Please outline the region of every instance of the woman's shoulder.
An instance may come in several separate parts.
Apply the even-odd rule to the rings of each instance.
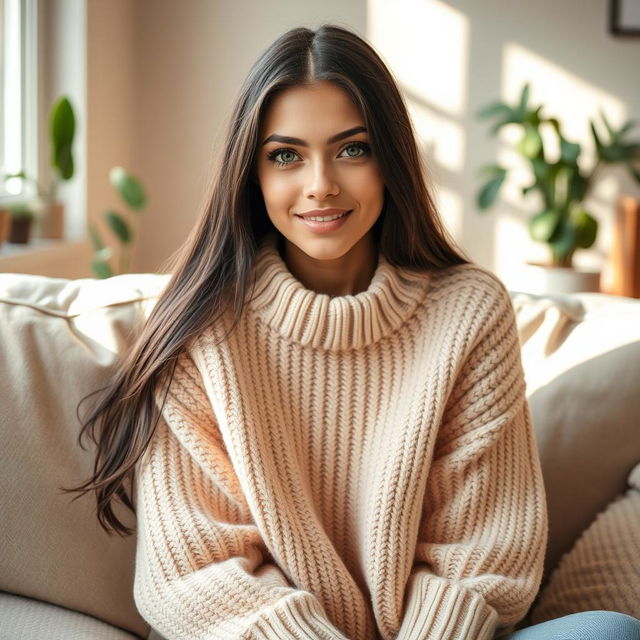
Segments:
[[[458,298],[467,303],[470,298],[493,305],[497,303],[511,303],[510,293],[502,280],[491,270],[476,263],[475,262],[453,265],[434,271],[431,278],[431,288],[432,296],[438,298]]]

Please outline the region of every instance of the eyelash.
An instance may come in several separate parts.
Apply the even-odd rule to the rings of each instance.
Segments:
[[[283,166],[292,164],[292,162],[284,162],[274,159],[282,152],[288,151],[298,155],[297,152],[289,148],[279,148],[268,153],[268,160],[272,162],[277,166]],[[344,146],[341,151],[343,151],[350,147],[356,147],[361,149],[364,152],[358,156],[351,156],[351,158],[360,158],[370,154],[370,146],[368,143],[360,141],[354,141]]]

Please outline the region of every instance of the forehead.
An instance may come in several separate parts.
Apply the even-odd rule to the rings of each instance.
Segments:
[[[261,140],[273,133],[303,137],[307,139],[317,138],[324,140],[331,134],[346,128],[364,123],[364,119],[359,109],[345,90],[333,83],[326,81],[321,81],[311,85],[288,88],[274,96],[265,113],[261,128]]]

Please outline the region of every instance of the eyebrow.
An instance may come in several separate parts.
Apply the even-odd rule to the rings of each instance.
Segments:
[[[273,134],[265,139],[261,145],[264,145],[270,142],[278,142],[290,144],[307,147],[309,146],[307,142],[301,139],[293,137],[278,135],[280,134]],[[366,127],[360,125],[331,136],[325,143],[329,144],[333,143],[358,133],[367,132]]]

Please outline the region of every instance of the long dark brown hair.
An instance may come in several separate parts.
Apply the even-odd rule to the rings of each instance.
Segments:
[[[226,308],[233,309],[231,332],[235,329],[253,285],[252,268],[260,239],[275,228],[268,217],[255,171],[260,126],[272,98],[283,90],[324,80],[333,82],[347,92],[363,114],[373,155],[377,158],[385,187],[383,210],[372,230],[379,250],[393,265],[434,269],[470,262],[446,231],[426,185],[426,170],[419,153],[411,121],[395,80],[373,48],[359,36],[340,26],[324,24],[315,31],[304,27],[291,29],[278,38],[256,61],[241,88],[229,122],[224,145],[214,169],[209,196],[197,224],[180,250],[162,267],[172,274],[130,349],[121,354],[109,385],[89,395],[105,391],[83,424],[78,440],[88,433],[97,447],[93,474],[83,485],[62,490],[82,494],[95,491],[98,521],[105,530],[125,536],[135,532],[120,521],[112,511],[118,499],[135,514],[135,507],[124,486],[129,479],[133,491],[136,464],[149,444],[161,412],[154,399],[158,389],[165,398],[180,354],[185,350],[187,342],[220,317]]]

